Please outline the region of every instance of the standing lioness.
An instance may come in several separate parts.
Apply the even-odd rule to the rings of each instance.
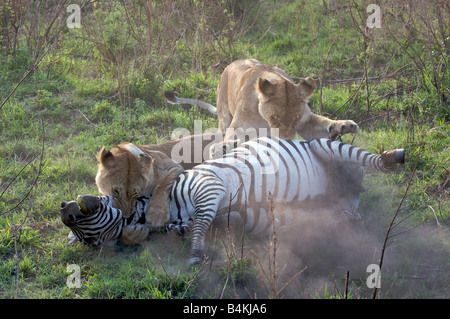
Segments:
[[[286,139],[293,139],[298,132],[305,140],[311,140],[315,138],[336,138],[339,134],[354,133],[358,131],[358,126],[353,120],[331,120],[323,116],[313,114],[307,104],[309,98],[313,93],[315,86],[314,80],[308,77],[299,84],[295,84],[285,72],[279,68],[271,65],[265,65],[254,59],[236,60],[224,69],[217,88],[217,108],[204,102],[188,99],[177,98],[169,92],[164,92],[166,99],[172,103],[184,103],[197,104],[213,113],[217,113],[219,128],[225,134],[224,143],[218,143],[214,149],[220,154],[225,145],[229,150],[238,144],[242,143],[240,131],[252,128],[256,129],[263,128],[279,128],[279,137]]]

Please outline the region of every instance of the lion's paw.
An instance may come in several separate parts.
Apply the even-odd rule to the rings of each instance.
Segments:
[[[221,142],[212,145],[209,151],[210,159],[216,159],[221,158],[227,153],[238,146],[238,141],[236,140],[231,140],[227,141]]]
[[[157,228],[164,227],[164,225],[168,223],[169,215],[169,210],[168,203],[164,201],[161,205],[155,204],[151,204],[147,213],[146,219],[147,225],[148,226],[152,228]]]
[[[332,139],[334,139],[339,135],[350,133],[356,133],[359,131],[359,127],[354,121],[350,120],[338,120],[333,123],[329,128],[329,134]]]

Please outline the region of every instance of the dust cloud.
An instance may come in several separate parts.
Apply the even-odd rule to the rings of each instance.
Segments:
[[[229,291],[228,297],[249,298],[322,298],[331,297],[344,298],[346,294],[345,284],[349,298],[372,298],[374,289],[367,286],[367,279],[372,274],[366,270],[368,266],[379,262],[389,220],[371,218],[369,224],[365,218],[358,221],[337,221],[335,214],[327,211],[310,213],[300,213],[292,224],[277,228],[269,235],[253,237],[237,230],[230,237],[226,226],[220,224],[216,230],[212,229],[209,241],[209,269],[221,269],[223,277],[214,279],[213,271],[208,272],[208,279],[199,285],[206,291],[215,289],[216,297],[224,296],[216,290]],[[388,242],[381,271],[381,287],[377,293],[378,298],[450,298],[449,285],[449,276],[450,244],[448,230],[429,225],[421,225],[392,238]],[[236,267],[236,261],[242,258],[247,259],[253,270],[247,273],[243,270]],[[405,231],[399,227],[395,233]],[[226,279],[229,287],[223,288]]]

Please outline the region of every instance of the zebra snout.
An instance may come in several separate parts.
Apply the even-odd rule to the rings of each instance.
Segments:
[[[78,204],[74,201],[69,202],[63,201],[60,206],[61,218],[64,224],[69,227],[74,225],[78,223],[80,218],[85,216],[80,211]]]
[[[403,149],[394,149],[396,150],[388,151],[384,152],[384,160],[385,162],[398,163],[404,163],[405,159],[405,150]]]
[[[405,161],[405,150],[403,149],[396,149],[395,151],[394,149],[394,153],[395,161],[398,163],[404,163]]]

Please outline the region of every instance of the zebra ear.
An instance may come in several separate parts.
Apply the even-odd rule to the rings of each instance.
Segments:
[[[105,147],[103,146],[101,150],[98,152],[97,157],[98,162],[102,165],[106,167],[114,167],[116,164],[116,159],[114,155]]]

